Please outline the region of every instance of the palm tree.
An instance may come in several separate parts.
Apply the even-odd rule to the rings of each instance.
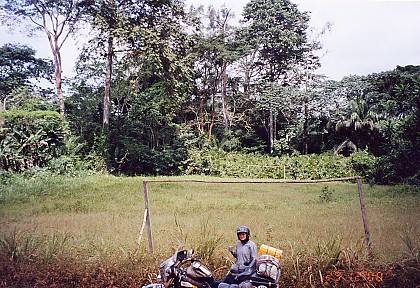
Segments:
[[[367,101],[360,96],[356,99],[350,101],[350,108],[349,113],[338,120],[335,126],[336,131],[343,131],[347,138],[335,149],[334,153],[339,154],[345,147],[352,151],[357,151],[363,145],[365,149],[372,138],[373,133],[379,131],[380,125],[379,126],[380,115],[374,111],[373,107],[368,105]]]

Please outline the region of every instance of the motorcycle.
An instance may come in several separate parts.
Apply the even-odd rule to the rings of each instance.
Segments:
[[[142,287],[145,288],[211,288],[211,286],[214,282],[213,276],[210,270],[201,263],[200,259],[193,257],[194,251],[192,248],[189,252],[178,249],[173,256],[161,263],[159,271],[160,284],[152,284]]]
[[[229,284],[222,281],[214,280],[212,273],[208,268],[201,263],[200,259],[193,257],[194,252],[193,248],[189,251],[177,249],[174,255],[160,264],[159,268],[158,283],[143,286],[143,288],[233,288],[279,288],[278,282],[281,272],[279,259],[274,258],[270,255],[260,255],[259,259],[249,265],[247,269],[236,276],[234,280],[235,284]]]

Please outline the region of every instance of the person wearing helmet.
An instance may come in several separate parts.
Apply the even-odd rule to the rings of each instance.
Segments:
[[[232,245],[228,247],[228,251],[236,258],[236,262],[232,265],[229,273],[226,277],[224,282],[231,284],[235,283],[235,278],[241,273],[248,269],[255,269],[255,264],[258,257],[257,248],[256,244],[250,239],[250,229],[245,226],[240,226],[236,229],[238,241],[234,250]]]

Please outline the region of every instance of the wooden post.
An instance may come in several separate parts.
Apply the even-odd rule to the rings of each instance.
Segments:
[[[148,190],[147,181],[143,181],[144,194],[145,208],[147,212],[146,213],[146,222],[148,230],[149,250],[153,255],[154,252],[154,248],[152,234],[152,230],[150,214],[150,209],[148,195]]]
[[[142,226],[140,232],[139,237],[136,244],[137,244],[134,255],[135,256],[137,255],[140,247],[142,237],[146,222],[148,209],[145,209],[143,219]]]
[[[367,244],[369,250],[371,250],[371,246],[370,231],[368,226],[368,222],[366,210],[365,202],[362,185],[362,181],[361,177],[357,177],[358,189],[362,215],[363,222],[365,233],[366,244]]]

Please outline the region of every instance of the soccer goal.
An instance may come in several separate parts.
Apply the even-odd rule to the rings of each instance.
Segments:
[[[208,179],[204,180],[196,179],[163,179],[143,180],[144,203],[145,207],[144,206],[143,220],[137,242],[137,248],[134,254],[137,254],[145,228],[147,227],[148,245],[149,252],[154,253],[154,245],[152,229],[151,210],[151,206],[149,202],[149,193],[153,193],[153,190],[149,188],[149,183],[186,183],[219,184],[245,184],[249,185],[266,184],[312,184],[317,183],[340,182],[344,182],[355,181],[357,184],[357,188],[360,205],[362,219],[364,230],[364,240],[369,250],[371,249],[371,238],[368,223],[368,219],[361,177],[357,176],[358,177],[350,177],[329,179],[309,180],[289,180],[281,179],[283,180],[269,179]]]

